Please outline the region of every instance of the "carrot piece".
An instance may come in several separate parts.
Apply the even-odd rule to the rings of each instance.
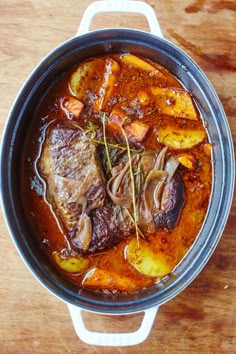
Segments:
[[[197,162],[196,158],[193,155],[185,153],[178,156],[178,161],[185,167],[190,170],[194,170],[197,166]]]
[[[144,123],[139,120],[134,120],[127,124],[124,123],[129,120],[129,118],[124,111],[116,107],[114,107],[109,117],[108,122],[108,130],[110,127],[110,130],[114,130],[119,133],[123,133],[121,131],[121,126],[122,126],[124,130],[129,137],[132,137],[139,142],[142,142],[148,133],[149,127],[148,125]]]
[[[203,145],[203,150],[206,156],[210,158],[211,157],[212,147],[210,143],[207,143]]]
[[[146,124],[138,120],[134,120],[133,122],[124,126],[124,129],[128,136],[132,136],[134,138],[139,142],[142,142],[145,138],[149,130],[149,126]]]
[[[152,73],[153,75],[157,75],[160,77],[164,77],[164,76],[159,70],[149,63],[143,59],[142,59],[137,56],[130,54],[125,54],[120,57],[124,64],[128,65],[133,66],[144,71]]]
[[[151,94],[155,97],[156,105],[160,109],[161,113],[172,116],[175,116],[180,118],[184,118],[192,120],[198,120],[198,114],[191,96],[187,91],[183,89],[174,88],[150,87]]]
[[[84,104],[76,98],[71,96],[65,96],[67,97],[63,97],[60,101],[60,104],[61,108],[67,116],[70,119],[74,118],[78,119],[80,116],[83,110],[84,106]]]
[[[93,288],[107,289],[114,290],[112,289],[123,290],[135,290],[135,285],[132,280],[127,277],[117,275],[117,273],[111,271],[98,268],[94,268],[93,270],[88,273],[85,277],[83,281],[83,286]]]
[[[105,70],[103,78],[102,84],[99,91],[99,96],[95,101],[94,105],[94,109],[97,113],[99,110],[103,110],[105,109],[107,105],[109,100],[113,94],[115,90],[116,86],[115,86],[120,69],[119,65],[116,61],[111,58],[107,58],[105,62]]]
[[[127,121],[128,117],[126,113],[121,109],[115,106],[112,110],[109,117],[108,122],[108,124],[118,125],[116,126],[120,127]]]

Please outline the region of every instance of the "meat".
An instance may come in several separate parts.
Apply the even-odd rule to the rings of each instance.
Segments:
[[[134,234],[135,230],[134,225],[131,220],[128,214],[124,208],[115,207],[109,207],[99,208],[92,211],[91,216],[93,228],[93,237],[90,246],[90,251],[93,252],[107,248],[111,247],[119,242],[124,239]]]
[[[68,239],[72,248],[80,253],[93,253],[110,247],[135,233],[134,219],[132,215],[133,210],[130,171],[130,162],[132,166],[136,188],[136,197],[138,226],[143,232],[153,233],[160,227],[169,229],[173,228],[177,221],[184,202],[184,187],[181,179],[176,172],[178,165],[177,159],[172,156],[167,155],[167,148],[163,148],[159,153],[146,151],[140,155],[134,154],[130,161],[122,156],[112,168],[112,175],[108,180],[104,175],[105,163],[98,155],[97,144],[92,142],[87,135],[70,121],[57,121],[52,123],[47,127],[41,155],[38,164],[39,173],[46,183],[46,199],[51,205]]]
[[[89,214],[93,209],[101,207],[104,205],[106,195],[104,175],[96,151],[96,145],[91,142],[82,131],[69,122],[59,122],[55,124],[53,123],[47,128],[46,135],[41,156],[39,162],[39,171],[41,175],[47,183],[47,190],[46,197],[48,201],[53,207],[56,214],[69,237],[70,241],[83,251],[88,251],[92,237],[92,226]]]

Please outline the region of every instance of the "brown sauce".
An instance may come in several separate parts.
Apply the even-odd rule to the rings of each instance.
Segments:
[[[195,162],[189,167],[179,163],[178,172],[184,185],[185,201],[176,225],[171,229],[159,228],[153,233],[146,235],[146,240],[140,238],[138,246],[147,245],[158,258],[163,259],[168,272],[172,271],[184,257],[196,238],[204,220],[208,206],[211,190],[212,179],[211,172],[211,149],[202,119],[194,103],[196,119],[186,119],[182,113],[182,117],[169,114],[164,103],[163,110],[159,108],[163,105],[161,95],[150,94],[150,87],[168,88],[186,91],[177,79],[163,67],[156,63],[146,60],[159,74],[153,74],[142,68],[123,61],[119,53],[99,58],[98,70],[88,79],[84,78],[84,85],[87,86],[79,100],[84,103],[84,108],[80,116],[74,120],[73,115],[64,114],[59,108],[61,97],[72,96],[68,83],[76,68],[62,76],[49,91],[43,100],[32,114],[32,123],[25,142],[22,163],[22,197],[26,214],[29,222],[39,243],[54,265],[62,275],[68,277],[80,287],[85,286],[99,291],[124,292],[134,291],[147,287],[161,279],[162,275],[145,274],[136,269],[127,258],[127,246],[132,238],[136,239],[136,234],[123,240],[112,247],[93,254],[80,255],[70,251],[66,231],[59,221],[53,208],[45,197],[45,189],[47,184],[38,174],[37,166],[45,137],[45,127],[55,119],[75,122],[84,127],[85,122],[91,121],[96,122],[97,116],[94,112],[94,103],[98,96],[99,89],[104,78],[104,62],[105,58],[111,58],[118,63],[120,70],[115,82],[115,86],[103,111],[109,116],[115,104],[125,111],[131,119],[140,121],[148,126],[149,131],[140,144],[145,150],[158,151],[165,146],[167,140],[168,153],[178,158],[187,154]],[[63,255],[66,260],[67,255],[87,260],[86,267],[80,272],[71,273],[60,267],[55,261],[55,252]],[[181,145],[182,140],[191,139],[194,131],[203,132],[203,137],[189,148]],[[179,145],[173,144],[169,129],[176,133],[176,138]],[[167,91],[167,106],[176,103],[171,101]],[[147,102],[142,101],[142,95],[143,91],[148,97]],[[180,134],[185,134],[182,139],[178,139]],[[165,133],[171,138],[166,140]]]

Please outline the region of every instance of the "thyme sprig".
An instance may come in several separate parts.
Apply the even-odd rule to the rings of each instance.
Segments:
[[[130,178],[131,182],[132,194],[133,214],[134,218],[134,222],[136,234],[137,242],[139,239],[138,219],[138,218],[136,202],[136,198],[135,183],[132,165],[131,153],[128,139],[127,135],[124,130],[123,127],[124,126],[121,126],[121,130],[125,140],[127,147],[127,152],[129,163]]]
[[[105,149],[107,160],[109,171],[113,170],[112,169],[112,165],[109,153],[109,151],[106,135],[106,114],[104,113],[102,117],[103,133],[103,137],[105,148]]]
[[[103,145],[107,144],[107,146],[113,149],[123,150],[126,151],[128,147],[118,143],[109,143],[106,138],[106,143],[104,139],[102,140],[97,140],[94,135],[90,135],[89,137],[89,133],[94,132],[95,132],[98,130],[99,126],[90,121],[87,123],[89,124],[84,127],[83,127],[77,123],[74,123],[75,128],[76,127],[85,133],[86,135],[92,142]],[[141,150],[138,150],[130,148],[130,152],[131,151],[135,153],[141,153]],[[90,124],[91,122],[91,126]],[[93,130],[92,128],[93,126]]]

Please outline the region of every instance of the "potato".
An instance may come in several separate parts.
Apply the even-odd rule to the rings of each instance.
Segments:
[[[87,90],[92,90],[96,94],[98,94],[100,85],[102,81],[104,70],[105,65],[105,61],[100,58],[96,58],[98,59],[93,59],[80,64],[72,73],[69,79],[69,88],[73,95],[77,97],[79,100],[83,100],[87,95]],[[96,77],[96,80],[93,79]]]
[[[198,120],[198,114],[191,96],[187,91],[181,88],[170,88],[154,87],[150,88],[151,93],[155,98],[156,104],[162,114],[173,116],[180,118],[184,118],[192,120]]]
[[[158,141],[163,144],[172,148],[177,149],[189,149],[201,142],[203,141],[206,136],[206,134],[204,130],[196,129],[186,129],[173,126],[165,126],[167,127],[162,127],[159,129],[158,136]]]
[[[127,291],[127,288],[130,291],[137,289],[131,278],[125,277],[126,276],[121,276],[114,272],[96,267],[88,272],[85,276],[83,283],[84,286],[92,288],[99,288],[112,290],[116,289],[117,290],[123,291]]]
[[[122,54],[120,58],[126,65],[133,66],[138,69],[151,73],[152,75],[156,75],[160,77],[161,78],[165,76],[156,68],[145,60],[138,57],[134,55],[130,54],[124,54],[123,56]]]
[[[80,257],[76,258],[77,257],[62,258],[62,257],[59,252],[54,252],[53,255],[53,257],[57,265],[63,270],[69,273],[82,273],[87,267],[89,262],[88,259]]]
[[[171,272],[172,268],[168,263],[163,253],[159,252],[155,253],[152,248],[147,242],[140,239],[138,243],[135,237],[129,243],[126,250],[126,255],[127,259],[132,266],[138,271],[143,274],[150,277],[162,277],[166,275]]]

